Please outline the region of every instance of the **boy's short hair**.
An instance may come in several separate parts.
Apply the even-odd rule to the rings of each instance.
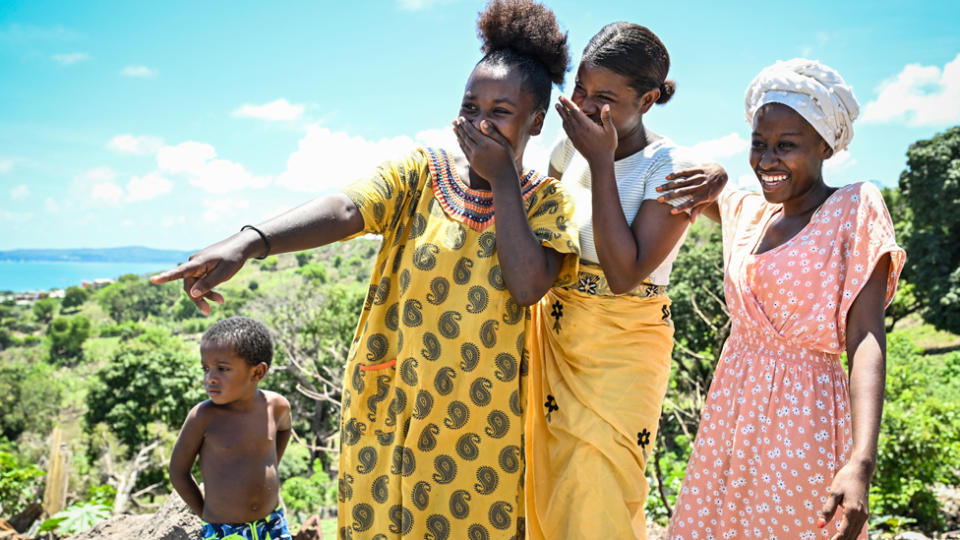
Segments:
[[[242,358],[251,366],[255,366],[262,362],[270,366],[272,361],[273,347],[272,339],[269,331],[265,325],[255,319],[239,316],[234,316],[217,322],[210,326],[203,335],[201,341],[201,346],[210,343],[231,347],[238,356]]]

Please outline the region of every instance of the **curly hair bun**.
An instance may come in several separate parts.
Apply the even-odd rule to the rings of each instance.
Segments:
[[[567,34],[561,31],[553,12],[541,4],[528,0],[491,0],[479,15],[478,24],[478,36],[483,42],[481,50],[486,55],[502,50],[510,50],[519,55],[535,60],[545,67],[552,83],[562,85],[565,74],[569,67],[570,59],[567,43]]]
[[[660,96],[657,100],[656,103],[661,105],[667,103],[671,99],[674,94],[676,90],[676,83],[672,80],[665,80],[660,86]]]

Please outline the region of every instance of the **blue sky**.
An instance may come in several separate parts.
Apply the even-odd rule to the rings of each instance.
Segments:
[[[0,249],[103,247],[133,245],[179,249],[196,249],[365,174],[383,159],[419,143],[446,144],[467,76],[480,55],[474,22],[483,2],[422,0],[335,2],[24,2],[5,0],[0,7],[0,227]],[[920,2],[906,8],[894,3],[806,2],[802,3],[632,2],[547,2],[568,32],[575,63],[588,39],[606,23],[621,19],[649,26],[668,46],[678,91],[673,100],[645,117],[647,127],[724,164],[735,184],[754,185],[745,159],[749,129],[743,117],[743,91],[756,72],[775,61],[804,55],[836,68],[853,88],[862,106],[850,151],[827,162],[826,180],[835,185],[864,180],[895,186],[910,143],[960,123],[960,1]],[[561,130],[553,111],[542,135],[528,151],[526,165],[544,167],[547,150]]]

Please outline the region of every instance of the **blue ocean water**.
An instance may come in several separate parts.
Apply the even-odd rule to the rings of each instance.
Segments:
[[[47,290],[55,288],[61,289],[102,278],[113,279],[125,274],[149,274],[175,267],[180,261],[141,263],[107,262],[36,262],[32,261],[22,262],[0,261],[0,291],[12,291],[17,292]]]

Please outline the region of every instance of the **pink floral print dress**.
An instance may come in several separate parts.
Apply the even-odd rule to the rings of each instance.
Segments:
[[[724,539],[728,538],[797,539],[828,538],[837,532],[838,517],[823,529],[816,528],[817,514],[825,502],[834,475],[848,459],[853,444],[848,380],[839,356],[845,349],[846,314],[882,256],[891,255],[885,302],[891,302],[906,254],[895,242],[893,225],[878,188],[866,182],[838,188],[814,213],[809,223],[790,240],[762,254],[753,254],[768,223],[780,210],[780,205],[767,203],[761,194],[732,191],[720,196],[725,269],[724,292],[733,325],[713,379],[669,532],[671,539]],[[866,526],[859,537],[866,539]]]

